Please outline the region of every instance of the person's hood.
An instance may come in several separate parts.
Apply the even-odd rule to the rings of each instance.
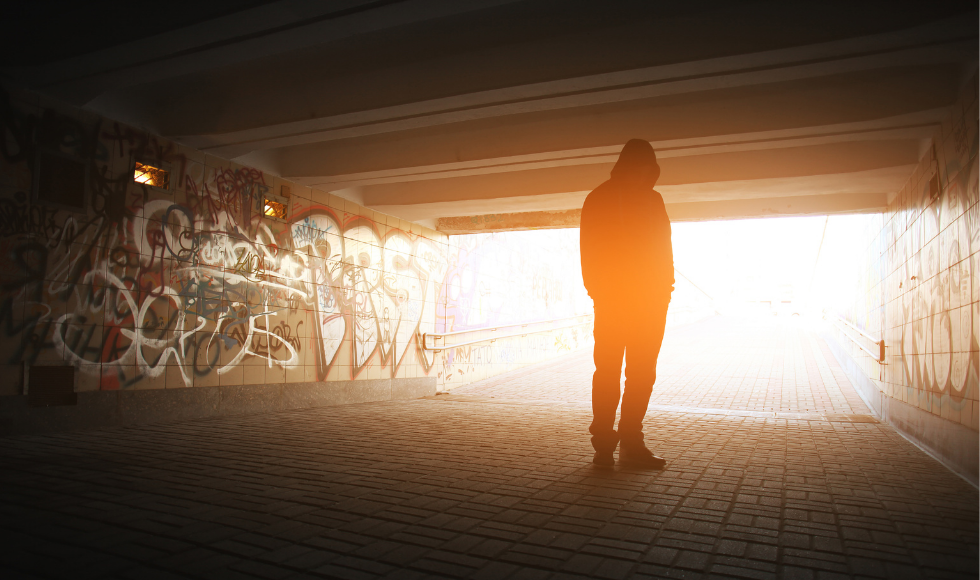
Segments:
[[[611,172],[611,177],[615,180],[644,181],[643,185],[653,187],[659,177],[660,170],[654,149],[647,141],[639,139],[631,139],[625,145],[621,152],[618,160]]]

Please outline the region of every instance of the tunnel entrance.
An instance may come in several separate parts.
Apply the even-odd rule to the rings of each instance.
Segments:
[[[166,10],[134,11],[130,3],[9,2],[0,23],[0,518],[5,578],[978,578],[978,480],[980,480],[980,105],[978,105],[977,2],[562,2],[556,0],[347,0],[168,3]],[[676,286],[668,312],[664,292],[652,275],[609,290],[610,318],[657,330],[657,338],[629,336],[652,351],[664,321],[666,333],[649,409],[630,396],[633,421],[595,429],[591,390],[596,319],[579,262],[579,239],[599,239],[602,278],[632,263],[671,272],[664,250],[672,223]],[[656,313],[637,308],[636,288],[662,291]],[[622,377],[608,364],[605,403]]]
[[[651,400],[652,409],[724,414],[734,412],[775,416],[805,415],[873,418],[820,335],[828,333],[829,317],[849,306],[860,277],[860,263],[853,248],[863,246],[863,233],[875,218],[866,214],[678,223],[673,225],[675,282],[657,380]],[[591,302],[580,283],[578,229],[461,235],[456,243],[471,247],[472,271],[460,263],[460,287],[449,298],[457,307],[441,345],[467,344],[455,350],[447,350],[447,384],[453,396],[475,396],[518,401],[548,401],[590,405],[592,371]],[[508,371],[522,357],[538,357],[537,366]],[[512,273],[508,276],[493,276],[503,268]],[[531,255],[521,250],[529,246],[539,250]]]
[[[974,483],[977,376],[977,309],[975,277],[976,243],[976,203],[955,184],[934,198],[921,197],[918,210],[865,214],[675,223],[672,232],[676,282],[649,411],[851,423],[887,423],[959,475]],[[529,273],[533,282],[522,291],[522,282],[504,276],[493,283],[471,279],[470,288],[479,289],[480,313],[488,320],[520,303],[535,312],[530,325],[504,318],[512,334],[459,334],[444,341],[469,340],[466,349],[446,350],[447,392],[457,400],[472,398],[517,403],[591,405],[593,365],[588,306],[578,268],[577,229],[463,235],[478,256],[484,243],[497,247],[497,264],[520,264],[520,271]],[[535,254],[501,252],[511,238],[551,251]],[[537,288],[553,289],[545,302],[535,302]],[[528,302],[506,292],[530,292]]]

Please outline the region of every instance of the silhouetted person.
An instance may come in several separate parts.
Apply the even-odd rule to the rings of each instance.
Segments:
[[[620,465],[661,469],[665,461],[653,454],[644,446],[642,424],[656,377],[656,366],[664,334],[667,310],[674,284],[670,222],[661,195],[652,189],[661,174],[653,147],[646,141],[634,139],[626,143],[609,179],[589,194],[582,209],[580,237],[582,273],[585,286],[594,302],[594,360],[596,368],[593,378],[593,421],[590,427],[595,455],[594,464],[612,467],[615,448],[620,443]],[[620,399],[620,379],[625,352],[626,379],[618,432],[613,428]]]

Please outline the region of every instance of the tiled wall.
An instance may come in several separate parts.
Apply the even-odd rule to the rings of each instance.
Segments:
[[[75,391],[161,389],[396,378],[435,377],[442,387],[457,386],[591,345],[591,325],[580,325],[439,352],[422,349],[423,333],[452,332],[590,314],[592,305],[581,282],[577,229],[448,236],[324,193],[172,143],[128,126],[24,94],[0,95],[0,395],[23,394],[25,365],[72,365],[77,369]],[[133,181],[136,161],[170,170],[170,185],[166,190]],[[698,316],[698,296],[692,301],[677,300],[671,321],[680,324]],[[45,170],[55,158],[82,172],[62,184],[51,180],[72,172]],[[267,201],[281,202],[289,210],[283,219],[263,214]],[[79,189],[77,209],[51,199],[73,188]],[[575,321],[503,330],[497,334],[563,327]]]
[[[578,228],[463,235],[450,237],[450,264],[446,287],[446,308],[440,320],[444,320],[447,331],[454,332],[518,323],[564,318],[592,312],[592,303],[582,283],[578,241]],[[451,388],[592,345],[591,324],[551,331],[531,333],[524,336],[453,349],[446,353],[441,379]],[[526,328],[502,328],[496,333],[500,335],[532,330],[543,330],[575,323],[579,319],[548,324],[539,324]],[[486,337],[490,333],[473,333],[452,338],[454,342]]]
[[[436,330],[437,305],[449,266],[447,236],[361,207],[341,198],[292,183],[166,141],[130,127],[27,97],[9,98],[0,91],[2,142],[0,163],[0,395],[21,394],[23,365],[73,365],[78,369],[76,391],[127,389],[171,389],[204,386],[435,376],[441,367],[439,355],[421,350],[419,335]],[[59,159],[80,170],[85,177],[85,203],[76,211],[33,197],[36,182],[70,174],[43,168]],[[133,161],[171,168],[170,191],[133,182]],[[263,216],[264,199],[281,200],[289,209],[285,220]],[[53,182],[47,192],[78,186]],[[32,171],[41,153],[40,172]]]
[[[450,264],[446,287],[446,310],[439,320],[452,332],[518,323],[571,317],[592,314],[592,302],[583,285],[581,274],[578,229],[563,229],[454,236],[450,238]],[[593,341],[591,323],[552,331],[530,333],[525,336],[449,350],[446,355],[440,377],[448,388],[465,384],[582,348],[591,348]],[[680,274],[677,278],[668,314],[667,327],[681,326],[715,314],[713,300]],[[528,330],[547,330],[553,326],[538,324],[525,328],[501,328],[498,335]],[[488,337],[491,333],[473,333],[452,338],[457,341]],[[585,318],[556,322],[554,326],[566,326],[580,322]]]
[[[154,389],[392,378],[435,377],[440,385],[453,387],[592,344],[589,325],[438,352],[422,349],[422,335],[591,313],[591,303],[582,287],[578,261],[578,229],[450,237],[309,188],[178,145],[130,127],[26,95],[12,98],[1,92],[0,121],[5,144],[0,159],[0,395],[22,394],[24,365],[73,365],[77,370],[76,391]],[[42,152],[80,163],[86,174],[83,207],[72,210],[35,196],[36,181],[50,176],[33,168]],[[167,191],[133,181],[135,161],[170,169],[172,186]],[[264,215],[265,200],[280,201],[289,208],[284,220]]]
[[[930,147],[901,191],[883,214],[867,218],[867,260],[854,302],[841,310],[843,316],[872,334],[885,337],[887,364],[880,365],[842,336],[840,340],[884,395],[978,431],[978,384],[980,301],[980,207],[978,203],[978,110],[976,74],[964,87],[948,118],[935,133]]]

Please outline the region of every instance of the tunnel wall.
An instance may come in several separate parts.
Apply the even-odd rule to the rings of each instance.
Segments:
[[[980,207],[978,203],[978,120],[977,75],[967,83],[907,183],[889,205],[886,213],[866,218],[866,257],[854,301],[839,308],[840,315],[874,335],[883,337],[886,344],[886,365],[881,365],[835,329],[835,346],[865,383],[864,394],[878,413],[909,437],[976,484],[978,480],[978,401],[980,296]]]
[[[11,96],[2,91],[0,174],[0,431],[18,432],[142,422],[418,396],[435,393],[442,356],[420,349],[420,334],[435,331],[449,265],[449,239],[443,234],[367,209],[330,194],[314,190],[173,143],[131,127],[22,94]],[[37,407],[40,390],[25,396],[32,366],[72,367],[72,404]],[[152,187],[133,181],[135,161],[170,169],[170,188]],[[282,219],[264,215],[265,203],[278,200],[289,211]]]
[[[446,288],[445,327],[448,333],[511,324],[563,318],[592,313],[592,303],[583,285],[579,260],[578,229],[564,229],[504,232],[450,236],[450,262]],[[587,324],[553,331],[548,329],[578,322],[584,319],[533,325],[526,328],[502,328],[497,334],[508,334],[529,330],[542,330],[522,336],[453,349],[446,352],[440,378],[449,389],[592,345],[592,326]],[[475,333],[452,339],[459,342],[491,335],[490,333]]]
[[[578,228],[524,231],[514,231],[450,236],[449,243],[450,266],[447,276],[444,318],[439,318],[449,333],[525,322],[564,318],[592,314],[592,302],[584,287],[581,274]],[[536,324],[523,329],[503,328],[497,334],[507,334],[525,330],[536,331],[523,336],[447,350],[439,375],[440,384],[453,388],[593,345],[592,324],[584,324],[552,331],[549,324]],[[716,314],[713,300],[682,275],[675,275],[676,281],[667,319],[667,328],[691,323]],[[493,336],[488,331],[454,337],[453,342]],[[583,321],[584,317],[555,323],[554,326],[565,326]]]
[[[0,92],[0,121],[3,133],[0,176],[0,433],[35,432],[150,422],[424,396],[591,345],[591,326],[583,325],[439,352],[422,349],[422,334],[465,330],[591,313],[591,303],[580,281],[577,229],[449,236],[310,188],[179,145],[135,128],[27,94]],[[71,401],[48,406],[31,403],[31,367],[71,368]],[[170,170],[170,186],[162,189],[133,181],[136,161]],[[285,216],[266,216],[268,201],[284,204]]]

